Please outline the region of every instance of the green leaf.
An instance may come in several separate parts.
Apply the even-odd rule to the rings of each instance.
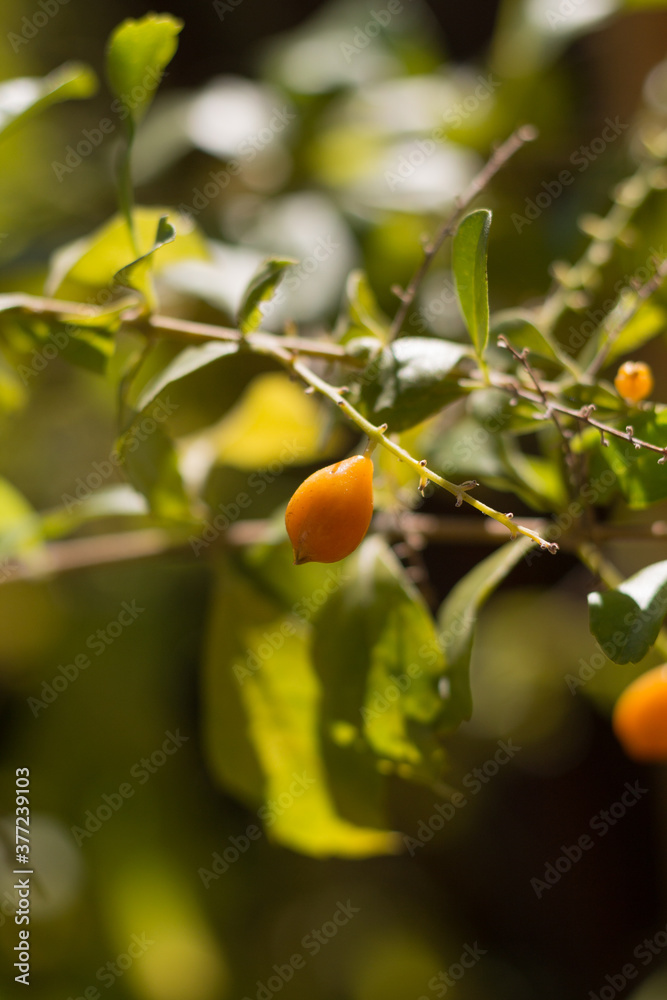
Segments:
[[[494,315],[491,322],[491,335],[494,340],[503,335],[519,352],[526,347],[533,354],[550,361],[558,363],[558,357],[548,340],[535,326],[531,320],[532,318],[518,310],[507,310]]]
[[[28,118],[40,112],[52,104],[67,100],[88,98],[96,92],[98,84],[96,76],[92,69],[85,64],[77,62],[68,62],[43,78],[19,78],[3,82],[0,86],[0,133],[4,138]]]
[[[9,557],[30,552],[38,548],[41,541],[40,522],[39,517],[25,498],[7,479],[0,477],[0,559],[4,560]]]
[[[188,500],[178,466],[177,454],[174,445],[156,419],[151,418],[148,410],[136,417],[117,445],[130,481],[148,500],[151,510],[156,516],[170,520],[186,521],[191,519]]]
[[[457,584],[443,603],[438,614],[439,637],[445,656],[445,677],[449,683],[449,691],[445,700],[443,718],[445,727],[454,728],[461,722],[470,718],[473,709],[470,682],[470,664],[476,623],[481,608],[493,592],[535,543],[524,535],[504,545],[477,565]]]
[[[159,219],[153,247],[148,251],[121,269],[114,275],[114,279],[117,284],[137,291],[144,297],[148,309],[153,310],[156,306],[156,301],[151,279],[151,271],[153,264],[153,255],[157,250],[174,241],[176,234],[174,226],[169,223],[166,214]]]
[[[617,664],[636,663],[645,657],[655,642],[667,609],[667,561],[662,561],[646,567],[626,580],[619,587],[603,592],[593,592],[588,595],[590,629],[605,655]]]
[[[360,376],[361,389],[360,396],[361,407],[366,416],[378,423],[386,422],[392,432],[410,428],[436,413],[447,403],[466,393],[459,386],[454,370],[458,363],[469,352],[465,346],[435,338],[403,337],[381,351]]]
[[[116,214],[101,226],[83,238],[60,248],[53,256],[46,285],[46,294],[71,301],[89,302],[94,299],[101,303],[109,301],[109,290],[119,291],[114,277],[136,258],[125,220],[120,214]],[[177,211],[165,208],[138,206],[133,211],[134,225],[141,255],[150,254],[155,248],[155,239],[158,228],[161,236],[167,235],[164,225],[160,228],[160,221],[168,214],[178,237],[174,242],[161,242],[160,254],[155,256],[155,273],[178,260],[207,257],[208,253],[205,241],[190,219]]]
[[[204,727],[206,756],[216,778],[254,810],[270,836],[284,845],[312,856],[362,857],[395,852],[399,839],[390,832],[355,825],[341,818],[335,809],[322,756],[318,725],[318,713],[322,692],[310,660],[307,623],[293,612],[287,614],[281,600],[240,567],[225,563],[218,576],[207,643],[204,673]],[[280,811],[270,802],[282,802]]]
[[[642,509],[667,497],[667,464],[658,464],[659,455],[645,449],[636,449],[631,442],[608,435],[608,446],[602,448],[598,438],[596,445],[605,461],[617,477],[619,487],[629,506],[633,509]],[[654,410],[633,412],[627,416],[627,423],[632,426],[634,435],[638,438],[662,447],[667,444],[667,408],[659,411]]]
[[[466,216],[459,226],[453,241],[453,270],[461,309],[478,357],[482,357],[487,345],[489,333],[489,318],[487,264],[487,252],[488,238],[492,215],[491,210],[479,209]]]
[[[168,14],[149,13],[140,19],[126,19],[112,33],[108,42],[106,59],[107,75],[111,88],[128,113],[128,123],[134,126],[142,119],[151,103],[162,78],[164,70],[175,54],[178,44],[177,37],[183,26],[182,21]]]
[[[667,315],[664,308],[650,301],[645,302],[612,343],[610,350],[605,361],[605,367],[614,363],[622,356],[637,350],[662,332],[667,324]]]
[[[243,335],[252,332],[260,327],[263,317],[262,305],[270,302],[285,274],[287,267],[296,264],[296,260],[289,258],[270,257],[264,261],[244,292],[243,298],[238,310],[238,325]]]
[[[149,381],[143,389],[136,405],[137,410],[142,411],[146,409],[164,389],[176,382],[224,357],[238,353],[238,345],[233,342],[210,341],[204,344],[186,348],[177,355],[171,362]]]
[[[370,335],[386,345],[388,338],[389,321],[380,309],[365,272],[361,270],[355,270],[349,274],[346,285],[346,299],[343,312],[337,323],[337,339],[342,343],[347,343],[353,339]]]
[[[420,742],[427,745],[443,706],[437,687],[444,663],[435,632],[435,626],[426,604],[385,542],[378,537],[369,537],[345,565],[346,581],[330,598],[316,619],[313,646],[313,659],[323,684],[323,721],[330,739],[343,732],[346,739],[361,735],[376,755],[382,759],[417,765],[424,763],[425,755]]]

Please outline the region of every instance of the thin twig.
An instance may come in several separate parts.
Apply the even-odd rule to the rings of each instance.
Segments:
[[[631,426],[627,425],[624,432],[610,425],[594,419],[590,414],[597,408],[592,404],[587,404],[578,409],[567,406],[550,397],[545,404],[543,397],[522,387],[515,380],[509,381],[494,378],[493,386],[511,393],[515,396],[539,406],[545,406],[545,417],[552,419],[554,411],[586,424],[598,430],[603,438],[607,435],[631,443],[636,450],[645,449],[660,455],[659,464],[665,464],[667,457],[667,445],[663,446],[653,444],[636,437]]]
[[[398,444],[386,436],[387,425],[376,426],[366,419],[331,385],[317,375],[301,361],[294,360],[291,367],[307,384],[330,399],[374,442],[381,445],[398,458],[411,467],[420,478],[429,480],[456,497],[456,506],[466,503],[505,526],[513,539],[518,534],[522,534],[530,538],[542,548],[554,554],[558,551],[558,545],[544,538],[529,528],[513,521],[513,514],[500,512],[479,501],[467,491],[478,483],[454,484],[427,467],[425,460],[419,460],[415,458]]]
[[[447,238],[453,234],[462,216],[475,197],[482,191],[492,178],[522,146],[536,138],[538,133],[533,126],[527,125],[518,129],[500,146],[495,151],[483,168],[475,177],[463,194],[456,199],[454,212],[442,225],[434,237],[424,248],[424,258],[407,287],[400,296],[400,304],[391,326],[390,335],[391,339],[395,338],[400,331],[433,259]]]
[[[562,439],[567,465],[569,469],[571,482],[575,486],[580,486],[577,463],[569,442],[570,436],[563,426],[557,412],[552,406],[547,394],[529,360],[529,352],[527,348],[519,351],[514,347],[504,335],[499,335],[498,344],[505,347],[521,364],[532,381],[543,403],[547,414],[552,420]]]

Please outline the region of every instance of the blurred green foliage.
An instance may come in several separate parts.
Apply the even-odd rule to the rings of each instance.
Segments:
[[[36,5],[10,0],[2,7],[0,64],[1,86],[0,292],[48,296],[71,304],[57,319],[7,305],[0,314],[0,573],[0,693],[3,807],[0,879],[0,998],[14,996],[13,859],[15,768],[30,767],[32,858],[31,991],[36,998],[106,995],[153,1000],[286,996],[386,1000],[443,996],[455,984],[459,1000],[561,998],[599,991],[643,940],[664,928],[663,855],[664,780],[626,761],[609,734],[608,712],[628,681],[661,659],[649,636],[639,663],[619,666],[599,652],[587,627],[588,572],[563,552],[556,561],[522,541],[498,549],[433,540],[415,566],[376,534],[339,567],[292,567],[282,525],[283,505],[311,468],[360,448],[363,437],[326,402],[303,394],[268,350],[244,351],[231,341],[178,338],[168,318],[243,331],[305,336],[348,349],[350,396],[371,420],[390,422],[405,448],[454,480],[475,477],[498,509],[572,520],[556,437],[537,422],[534,407],[464,384],[472,346],[486,362],[509,373],[511,360],[495,344],[499,332],[537,358],[546,378],[571,358],[600,351],[601,319],[664,257],[667,76],[664,3],[504,1],[498,8],[492,42],[474,61],[455,62],[426,4],[328,3],[258,48],[253,78],[225,73],[187,87],[172,85],[181,21],[166,15],[119,27],[105,57],[106,32],[128,12],[106,4],[96,34],[80,1]],[[603,450],[598,432],[578,437],[603,518],[621,517],[638,530],[637,541],[611,541],[607,552],[627,576],[662,558],[662,540],[640,534],[663,513],[667,490],[653,454],[627,462],[617,441]],[[527,121],[540,131],[483,193],[485,212],[470,215],[455,244],[437,256],[398,341],[388,344],[388,321],[422,256],[421,236],[433,233],[495,145]],[[570,384],[571,406],[594,402],[611,419],[626,419],[610,383],[612,363],[632,350],[654,364],[657,400],[665,397],[664,292],[659,290],[613,342],[597,384]],[[529,882],[638,776],[652,791],[611,835],[539,900]],[[376,507],[387,519],[410,510],[452,514],[449,498],[423,500],[411,469],[376,453]],[[586,299],[569,299],[547,337],[529,309],[592,243],[597,257]],[[197,41],[209,58],[232,18],[251,17],[244,4],[208,4]],[[662,445],[660,408],[632,416],[636,435]],[[650,1000],[665,990],[657,956],[633,997]],[[630,216],[608,238],[610,202]],[[656,577],[641,594],[647,607],[662,593]],[[640,178],[634,173],[649,149],[655,163]],[[462,955],[481,954],[461,979]]]

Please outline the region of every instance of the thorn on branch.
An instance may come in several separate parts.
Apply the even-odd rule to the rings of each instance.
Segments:
[[[466,493],[475,488],[480,484],[476,481],[472,480],[459,484],[458,488],[459,492],[457,496],[455,506],[458,507],[462,506],[463,500],[463,493]]]
[[[658,459],[658,464],[664,465],[667,459],[667,447],[663,452],[662,456]]]

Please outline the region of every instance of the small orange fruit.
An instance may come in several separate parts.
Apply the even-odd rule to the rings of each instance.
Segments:
[[[614,380],[615,387],[621,397],[628,403],[633,404],[645,399],[652,392],[654,385],[653,375],[650,366],[643,362],[626,361],[621,365]]]
[[[287,532],[293,547],[295,564],[299,565],[312,561],[327,563],[339,561],[356,549],[368,530],[373,512],[373,462],[367,455],[357,455],[319,470],[307,478],[298,488],[289,501],[285,516]]]
[[[612,720],[614,732],[621,743],[628,756],[639,762],[656,762],[667,761],[667,663],[646,672],[635,680],[623,691],[615,705]]]

